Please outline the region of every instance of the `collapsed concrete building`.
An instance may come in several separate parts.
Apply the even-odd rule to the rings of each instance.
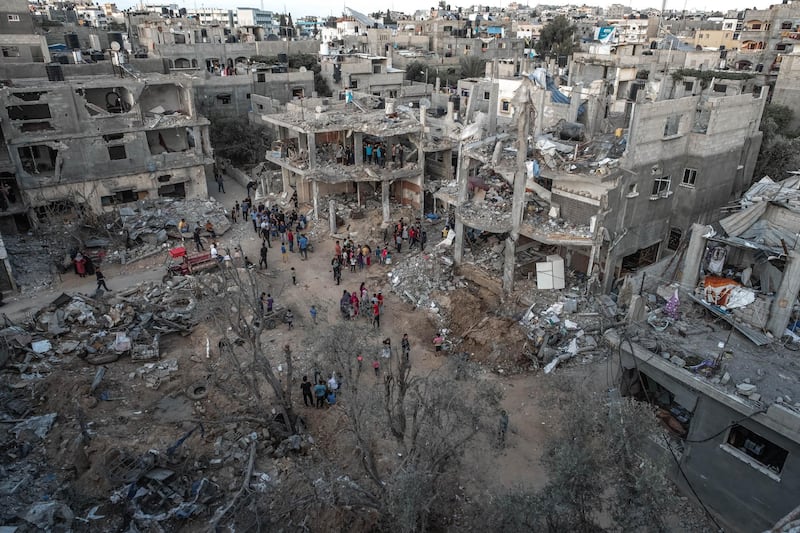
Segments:
[[[422,136],[425,126],[426,117],[405,106],[384,105],[379,99],[362,94],[342,103],[325,99],[307,104],[287,104],[287,112],[262,115],[260,120],[278,130],[278,140],[265,159],[280,167],[283,177],[284,191],[295,189],[299,202],[313,203],[315,216],[319,213],[319,196],[334,193],[355,193],[359,199],[379,195],[383,208],[383,219],[388,222],[391,216],[389,200],[392,195],[402,204],[422,208],[425,155]],[[385,153],[383,164],[367,156],[367,145],[376,146],[381,144]],[[392,160],[392,146],[403,153]]]
[[[502,235],[510,232],[520,249],[543,249],[542,257],[557,254],[563,258],[567,267],[596,279],[601,292],[609,292],[628,275],[673,253],[681,247],[692,223],[713,221],[717,209],[743,192],[749,184],[761,142],[760,119],[766,98],[766,88],[758,94],[722,95],[706,94],[646,101],[644,92],[638,93],[621,114],[609,111],[608,92],[602,81],[561,90],[543,71],[537,71],[537,83],[524,79],[514,83],[526,91],[524,99],[534,109],[529,128],[514,135],[513,121],[519,121],[519,111],[512,98],[500,99],[500,84],[490,80],[477,81],[462,93],[465,122],[480,108],[475,101],[484,101],[489,120],[470,137],[461,137],[458,181],[439,190],[435,196],[455,209],[456,263],[461,263],[463,237],[487,232]],[[512,192],[517,179],[525,179],[525,186],[518,195]],[[503,279],[508,290],[514,282],[509,274]],[[516,153],[524,149],[526,158],[517,161]],[[511,109],[511,119],[502,115]]]
[[[167,76],[150,75],[141,78],[77,77],[68,80],[18,79],[0,89],[2,131],[8,150],[5,175],[15,201],[12,209],[3,213],[3,231],[16,231],[16,222],[10,216],[26,213],[33,221],[39,216],[46,216],[49,209],[82,204],[98,213],[139,199],[163,196],[192,198],[207,196],[206,172],[213,164],[207,119],[197,113],[191,91]]]

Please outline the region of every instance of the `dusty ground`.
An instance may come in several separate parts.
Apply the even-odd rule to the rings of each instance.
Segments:
[[[247,454],[246,436],[253,430],[248,421],[248,393],[234,369],[220,359],[216,346],[220,335],[212,320],[201,323],[190,336],[168,335],[162,341],[162,360],[177,359],[178,371],[165,376],[157,390],[148,387],[139,374],[143,365],[124,359],[110,364],[100,390],[106,391],[108,400],[97,402],[85,396],[96,369],[73,357],[54,364],[53,372],[32,384],[8,375],[6,395],[22,402],[18,414],[58,412],[58,421],[43,442],[49,461],[28,475],[53,477],[51,484],[39,483],[30,498],[64,498],[67,493],[79,512],[100,503],[98,514],[114,515],[114,506],[108,503],[109,496],[150,450],[159,464],[168,464],[185,481],[195,477],[188,474],[199,470],[222,490],[236,490]],[[397,347],[404,332],[409,334],[414,372],[425,374],[444,365],[448,356],[436,357],[431,342],[445,315],[457,350],[471,352],[471,359],[484,363],[480,378],[496,382],[504,392],[503,406],[511,417],[506,448],[499,450],[494,442],[479,442],[466,454],[470,470],[465,495],[480,499],[500,490],[520,486],[541,488],[547,479],[539,460],[544,443],[557,428],[557,420],[538,403],[547,385],[545,376],[498,372],[518,359],[527,338],[508,316],[509,310],[497,311],[493,294],[474,286],[439,295],[444,303],[441,316],[413,308],[390,291],[388,277],[391,266],[374,265],[355,274],[344,270],[340,287],[333,282],[329,264],[335,243],[324,227],[311,228],[315,250],[305,262],[294,252],[284,264],[275,243],[269,253],[269,270],[256,272],[260,290],[271,293],[278,305],[291,307],[295,316],[295,328],[290,332],[284,324],[264,334],[266,348],[278,350],[288,343],[295,359],[293,395],[300,402],[299,377],[319,370],[324,374],[337,369],[317,367],[325,355],[310,352],[321,331],[342,321],[337,304],[343,289],[356,290],[363,281],[371,293],[382,289],[386,304],[377,338],[389,337]],[[348,451],[330,444],[341,441],[342,413],[339,409],[318,410],[302,406],[298,408],[317,444],[314,453],[335,453],[347,460]],[[94,282],[67,275],[56,289],[11,301],[4,311],[13,319],[20,318],[64,291],[94,292]],[[145,280],[161,279],[164,259],[157,257],[136,264],[107,269],[108,284],[115,292]],[[241,245],[245,254],[256,262],[260,245],[250,224],[241,222],[219,239],[222,249]],[[598,391],[608,386],[608,372],[602,359],[594,364],[576,364],[562,369]],[[354,240],[381,241],[380,213],[371,213],[366,219],[350,223]],[[230,207],[245,196],[242,188],[228,180],[226,194],[213,194]],[[275,476],[289,465],[283,460],[260,460],[255,470]],[[96,524],[92,521],[77,523],[86,530],[107,531],[123,526],[115,517]],[[76,442],[81,418],[93,439],[85,451]],[[201,384],[208,395],[194,402],[184,392]],[[163,452],[193,429],[197,430],[168,458]],[[226,449],[224,462],[212,465],[208,458],[218,456],[219,447]],[[308,310],[314,304],[319,311],[318,324],[313,323]],[[69,479],[77,470],[78,476],[66,486],[59,486],[58,479]],[[393,218],[414,216],[410,211],[393,212]],[[267,432],[259,442],[259,451],[268,445]],[[296,268],[297,285],[292,284],[290,267]],[[24,401],[14,390],[26,390]],[[371,370],[361,379],[374,380]],[[191,521],[184,530],[194,531]],[[407,252],[394,256],[401,261]],[[515,304],[517,312],[527,306]]]

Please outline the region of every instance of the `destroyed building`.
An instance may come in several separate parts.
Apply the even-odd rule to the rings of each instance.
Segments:
[[[570,269],[598,278],[599,288],[607,293],[626,276],[675,252],[682,244],[692,223],[713,221],[715,210],[740,194],[749,185],[761,141],[759,123],[767,93],[728,96],[705,93],[694,96],[646,101],[643,93],[639,93],[627,112],[610,113],[602,81],[586,87],[560,88],[542,68],[531,77],[537,82],[517,81],[519,88],[526,86],[524,99],[536,110],[529,130],[513,135],[514,126],[500,120],[499,84],[489,81],[478,83],[466,97],[465,122],[477,108],[474,99],[487,101],[489,122],[462,140],[457,184],[437,191],[438,199],[456,208],[456,263],[461,261],[462,226],[470,238],[480,232],[521,234],[517,247],[540,249],[542,263],[547,256],[560,255]],[[520,135],[531,136],[522,146],[526,153],[523,170],[516,156]],[[512,191],[516,175],[528,180],[522,192],[515,196]],[[512,206],[525,215],[518,221],[512,214]],[[514,108],[513,119],[519,121],[519,112]],[[505,278],[507,289],[513,280]]]
[[[315,216],[319,213],[320,196],[333,193],[355,193],[359,203],[366,198],[381,198],[384,222],[390,220],[390,197],[394,196],[399,203],[421,209],[425,152],[421,149],[426,117],[405,106],[384,105],[379,99],[358,93],[348,102],[340,103],[325,99],[319,100],[319,105],[288,103],[286,113],[264,114],[260,120],[278,130],[277,140],[265,159],[281,168],[285,191],[295,189],[299,201],[313,203]],[[379,164],[374,157],[368,162],[366,146],[384,146],[383,164]],[[392,161],[391,152],[394,144],[403,153]]]
[[[207,196],[206,171],[213,163],[207,119],[197,113],[190,89],[167,77],[149,74],[146,78],[77,77],[67,80],[17,79],[0,90],[2,129],[8,149],[8,168],[12,169],[14,181],[8,180],[14,200],[11,210],[4,212],[4,231],[14,230],[16,224],[9,217],[23,213],[32,207],[31,216],[46,216],[49,209],[83,204],[98,213],[137,200],[164,196],[188,198]]]

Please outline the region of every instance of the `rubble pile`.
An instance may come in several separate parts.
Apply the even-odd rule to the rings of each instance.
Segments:
[[[56,281],[65,261],[69,260],[69,246],[78,244],[70,236],[68,230],[53,225],[50,230],[39,236],[34,236],[33,233],[3,236],[9,259],[16,283],[24,293],[29,294],[51,287]]]
[[[207,199],[178,200],[170,198],[163,198],[143,200],[119,209],[119,214],[123,236],[127,231],[130,241],[142,242],[142,246],[129,247],[124,255],[126,263],[156,253],[168,239],[181,239],[182,235],[178,231],[177,226],[182,217],[188,222],[192,230],[198,223],[206,236],[205,225],[208,220],[213,224],[215,233],[221,235],[230,229],[231,223],[225,207],[213,197]],[[123,254],[115,252],[109,254],[109,258],[119,257],[122,261]]]
[[[453,259],[440,248],[433,248],[405,257],[402,263],[393,268],[388,274],[389,283],[393,291],[405,300],[420,308],[428,308],[434,311],[438,311],[438,307],[431,294],[435,291],[451,291],[459,287],[465,287],[465,281],[453,277]]]
[[[0,337],[8,348],[1,363],[8,368],[15,368],[22,380],[37,379],[50,372],[66,358],[79,358],[91,365],[101,365],[111,363],[124,356],[129,356],[132,361],[147,361],[160,358],[159,340],[162,335],[170,333],[188,334],[197,323],[195,294],[198,290],[196,278],[175,277],[165,286],[153,283],[143,284],[108,298],[101,290],[93,297],[77,294],[62,294],[48,306],[36,312],[25,327],[8,323],[0,332]]]

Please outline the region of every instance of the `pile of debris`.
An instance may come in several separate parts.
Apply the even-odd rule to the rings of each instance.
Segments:
[[[0,338],[7,349],[3,352],[0,367],[16,367],[21,379],[27,380],[40,378],[66,357],[77,357],[92,365],[101,365],[113,362],[126,355],[134,361],[148,361],[160,358],[159,340],[162,335],[170,333],[189,334],[197,323],[195,295],[198,289],[198,279],[190,277],[174,277],[165,287],[151,282],[117,294],[110,298],[101,290],[92,297],[79,294],[62,294],[49,305],[33,314],[29,324],[22,326],[6,322],[6,327],[0,331]]]
[[[202,235],[206,235],[205,226],[207,222],[212,222],[216,235],[221,235],[230,229],[231,223],[225,207],[213,197],[206,199],[177,200],[170,198],[162,198],[143,200],[119,209],[119,215],[122,227],[121,234],[127,236],[129,240],[124,254],[115,252],[108,255],[111,259],[117,257],[121,261],[130,262],[157,253],[169,238],[179,240],[190,235],[180,235],[177,225],[183,217],[189,225],[190,231],[199,225],[202,229]],[[133,246],[138,242],[142,246]]]
[[[402,263],[398,264],[388,275],[389,280],[392,290],[402,298],[419,308],[428,308],[437,313],[438,307],[431,294],[436,291],[450,291],[466,285],[463,280],[453,276],[453,258],[440,247],[434,247],[427,250],[404,257]]]

